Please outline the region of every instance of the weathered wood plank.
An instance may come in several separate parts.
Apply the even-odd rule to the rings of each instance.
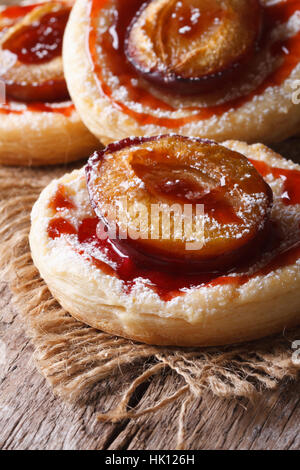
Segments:
[[[6,345],[6,362],[0,366],[0,448],[7,449],[174,449],[176,445],[178,414],[182,398],[155,414],[140,418],[135,421],[128,421],[117,424],[99,423],[96,418],[98,412],[107,410],[117,404],[121,387],[109,387],[104,384],[98,387],[89,403],[83,406],[65,404],[55,397],[35,367],[32,360],[32,348],[23,332],[21,320],[11,305],[9,289],[3,285],[0,291],[0,340]],[[187,448],[192,449],[300,449],[299,422],[300,414],[299,401],[300,383],[282,385],[278,391],[265,393],[254,405],[241,402],[221,400],[205,392],[203,397],[190,405],[186,419]],[[160,398],[163,388],[171,393],[174,389],[173,379],[169,375],[166,380],[156,377],[136,398],[144,408]],[[123,382],[131,379],[123,375],[119,380]]]

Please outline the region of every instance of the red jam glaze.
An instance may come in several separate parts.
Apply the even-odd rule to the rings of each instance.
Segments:
[[[51,199],[50,203],[49,204],[49,208],[50,208],[56,212],[58,212],[67,209],[74,209],[75,207],[74,203],[73,203],[71,198],[67,193],[66,189],[63,185],[59,185],[57,190],[55,194]]]
[[[54,239],[64,234],[68,234],[68,235],[77,233],[75,228],[74,227],[70,222],[65,219],[61,217],[58,217],[51,220],[48,226],[48,234],[50,238]]]
[[[254,160],[250,160],[259,173],[264,177],[265,177],[269,174],[273,175],[275,179],[281,178],[283,181],[283,187],[282,200],[285,205],[291,205],[300,204],[300,172],[296,170],[287,170],[279,168],[273,168],[269,166],[263,162]]]
[[[45,62],[50,60],[61,54],[62,42],[63,34],[70,11],[67,9],[61,12],[53,13],[44,16],[43,21],[34,26],[27,27],[26,36],[22,29],[22,38],[12,44],[6,44],[7,48],[18,55],[18,59],[27,64],[36,64]],[[11,109],[9,98],[6,103],[0,106],[0,114],[22,114],[24,111],[37,112],[58,113],[68,117],[74,112],[75,108],[73,104],[62,107],[51,106],[51,104],[41,102],[21,103],[27,106],[25,110],[21,110]],[[11,6],[0,12],[0,15],[6,18],[17,21],[29,13],[36,7],[43,4],[41,1],[41,4],[17,6]],[[39,57],[40,51],[40,47],[34,49],[37,42],[41,45],[46,45],[46,53],[43,52],[42,57]],[[53,24],[51,34],[45,34],[46,29],[51,23]],[[50,82],[44,86],[51,86]],[[54,18],[54,22],[52,22],[51,18]],[[25,49],[26,53],[22,52]]]
[[[101,240],[96,236],[96,231],[99,220],[97,217],[84,219],[80,225],[78,231],[75,228],[68,220],[58,217],[51,220],[48,227],[48,234],[50,238],[55,239],[65,234],[72,235],[76,235],[80,248],[77,248],[77,242],[74,248],[80,255],[89,260],[106,274],[112,275],[117,277],[123,281],[126,292],[129,292],[134,285],[137,278],[141,278],[148,281],[148,286],[152,288],[163,300],[168,301],[177,296],[182,295],[182,289],[194,287],[223,285],[227,284],[242,285],[258,275],[266,275],[276,269],[295,263],[300,256],[300,229],[299,232],[299,241],[289,248],[276,254],[272,260],[264,267],[251,275],[243,274],[232,276],[225,273],[201,273],[192,275],[171,273],[139,265],[128,256],[120,256],[109,239]],[[110,262],[115,263],[116,267],[115,269],[104,262],[91,255],[84,245],[92,245],[105,252]],[[274,248],[274,239],[278,239],[278,235],[275,231],[272,238],[272,248]]]
[[[220,105],[204,107],[193,107],[186,109],[194,114],[184,118],[175,119],[151,116],[147,113],[137,112],[129,108],[126,104],[113,98],[112,91],[102,76],[103,59],[99,59],[97,52],[97,44],[101,45],[105,54],[105,61],[107,66],[115,76],[119,77],[120,85],[126,87],[130,100],[141,104],[145,107],[173,112],[177,109],[157,98],[142,87],[134,86],[132,80],[138,78],[138,74],[127,60],[124,50],[124,43],[128,26],[145,0],[130,0],[126,2],[116,0],[115,15],[115,23],[102,37],[98,38],[98,20],[102,9],[106,7],[107,0],[90,0],[90,29],[88,41],[90,57],[101,94],[108,98],[114,106],[133,118],[141,125],[151,124],[158,125],[168,128],[178,128],[192,121],[209,119],[213,116],[219,116],[233,109],[237,109],[250,101],[256,96],[263,94],[267,88],[281,85],[289,76],[300,60],[300,32],[290,38],[274,44],[272,51],[278,59],[279,66],[253,91],[245,96],[240,97]],[[279,3],[264,8],[264,20],[265,30],[262,35],[261,44],[262,48],[269,31],[279,22],[284,24],[296,11],[300,11],[300,0],[283,0]]]
[[[7,49],[16,55],[21,63],[28,64],[41,64],[49,61],[61,55],[62,51],[62,45],[63,35],[68,19],[70,12],[67,8],[63,10],[46,14],[41,18],[39,22],[31,24],[23,27],[3,44],[3,49]]]
[[[297,240],[284,250],[280,250],[281,234],[274,224],[268,244],[263,253],[275,253],[270,261],[260,269],[251,275],[242,273],[252,266],[237,266],[235,270],[235,276],[222,272],[203,273],[188,275],[183,273],[163,272],[138,263],[128,256],[120,254],[109,239],[101,240],[96,235],[97,225],[100,220],[96,217],[83,219],[77,231],[70,222],[60,216],[60,210],[74,208],[74,204],[61,185],[50,202],[49,207],[55,212],[59,212],[49,221],[48,234],[50,238],[55,239],[65,234],[76,235],[76,243],[70,245],[82,256],[90,261],[98,268],[107,274],[115,276],[124,281],[124,290],[129,293],[135,283],[135,278],[141,278],[147,281],[149,286],[159,295],[162,300],[168,301],[183,294],[182,290],[193,287],[225,285],[232,284],[239,287],[258,275],[266,275],[271,272],[282,267],[294,264],[300,256],[300,226]],[[263,162],[251,160],[254,165],[263,176],[273,174],[275,178],[286,177],[284,190],[286,194],[283,201],[291,205],[300,203],[300,171],[294,170],[286,170],[270,167]],[[105,252],[109,262],[116,265],[116,269],[91,255],[94,246]],[[252,263],[256,261],[252,259]]]
[[[37,4],[33,5],[29,5],[25,6],[17,5],[10,6],[8,7],[0,13],[3,17],[10,19],[16,20],[23,17],[24,16],[32,11],[35,7],[39,5],[40,4]]]

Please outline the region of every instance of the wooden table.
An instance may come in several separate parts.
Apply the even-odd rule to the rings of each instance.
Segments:
[[[6,285],[0,285],[0,338],[2,342],[0,361],[0,448],[5,449],[149,449],[174,449],[176,445],[177,419],[180,406],[180,399],[154,415],[140,418],[135,421],[126,421],[116,424],[104,424],[97,421],[97,412],[105,411],[118,401],[118,390],[114,393],[104,385],[99,386],[90,402],[83,406],[66,404],[54,396],[32,362],[32,348],[23,331],[21,320],[12,306],[10,291]],[[300,437],[298,433],[300,418],[300,382],[283,384],[277,391],[265,393],[254,405],[241,401],[225,401],[206,393],[191,406],[186,422],[187,442],[187,449],[300,449]],[[146,403],[150,400],[158,398],[163,386],[168,388],[170,381],[164,385],[157,377],[137,391],[135,403]],[[6,349],[6,359],[4,362],[4,349]]]

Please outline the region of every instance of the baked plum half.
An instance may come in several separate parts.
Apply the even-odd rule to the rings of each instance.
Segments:
[[[38,5],[25,14],[8,27],[4,12],[0,19],[0,78],[5,84],[8,97],[17,101],[30,102],[35,101],[48,102],[63,101],[69,99],[67,87],[64,77],[61,53],[64,30],[70,13],[70,7],[59,2],[51,2],[44,4]],[[27,11],[24,5],[24,12]]]
[[[171,90],[186,94],[207,92],[217,87],[223,81],[230,78],[242,64],[248,61],[255,51],[260,35],[262,23],[262,9],[259,0],[153,0],[144,4],[133,20],[128,30],[125,48],[127,57],[136,70],[146,78],[155,83],[167,87]]]
[[[161,269],[180,269],[192,273],[230,270],[256,254],[261,248],[266,239],[270,225],[269,221],[273,198],[271,189],[246,157],[212,141],[175,135],[167,135],[155,137],[127,139],[110,145],[102,151],[94,153],[90,158],[86,168],[87,182],[91,203],[107,234],[116,249],[129,255],[142,265],[154,265]]]

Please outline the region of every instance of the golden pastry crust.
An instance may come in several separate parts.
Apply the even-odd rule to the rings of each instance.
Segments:
[[[28,105],[10,100],[5,104],[0,104],[0,163],[6,165],[45,165],[69,162],[83,158],[89,154],[100,142],[90,133],[81,120],[71,101],[49,104],[44,109]],[[24,2],[24,5],[39,3],[36,1]],[[6,8],[1,6],[0,11]]]
[[[0,163],[6,165],[34,166],[41,165],[49,165],[74,161],[88,156],[91,151],[96,148],[99,144],[98,140],[91,134],[82,122],[76,110],[72,107],[70,111],[70,115],[66,115],[56,112],[36,112],[26,111],[19,114],[12,113],[8,114],[0,114]],[[73,106],[69,101],[66,105]]]
[[[179,295],[166,302],[157,293],[140,280],[136,280],[130,292],[125,291],[123,281],[116,277],[106,273],[76,251],[65,235],[54,239],[50,238],[47,231],[49,222],[53,217],[53,210],[49,204],[59,185],[63,185],[73,197],[74,209],[66,209],[62,214],[76,227],[84,218],[93,216],[87,192],[84,168],[52,182],[41,194],[32,211],[32,225],[30,235],[30,243],[33,260],[54,296],[67,311],[80,321],[107,332],[151,344],[189,346],[219,345],[250,340],[278,332],[300,323],[300,267],[299,260],[293,264],[275,269],[268,273],[255,275],[241,285],[233,283],[187,288]],[[283,229],[287,237],[299,229],[300,216],[299,205],[286,206],[282,202],[282,180],[267,176],[267,180],[274,192],[274,204],[272,217]],[[223,143],[227,147],[239,152],[252,159],[265,162],[271,166],[288,169],[300,170],[300,166],[285,160],[277,154],[260,144],[250,146],[244,143],[231,141]]]
[[[142,82],[142,87],[156,96],[160,97],[175,109],[171,111],[151,108],[138,102],[132,102],[116,76],[105,71],[101,48],[97,45],[97,53],[102,70],[116,103],[121,103],[121,107],[114,104],[110,96],[105,94],[94,71],[87,39],[89,28],[89,15],[91,2],[87,0],[77,0],[70,17],[65,33],[63,55],[65,72],[69,90],[78,111],[85,124],[105,145],[115,140],[119,140],[130,135],[138,136],[163,134],[173,131],[178,134],[211,138],[220,142],[230,138],[250,142],[274,142],[282,140],[298,132],[300,123],[300,107],[292,103],[293,82],[300,77],[300,62],[293,70],[286,80],[279,86],[270,86],[261,93],[235,109],[228,109],[221,114],[189,120],[195,111],[187,111],[183,106],[206,106],[210,102],[204,97],[197,97],[188,98],[178,95],[171,97],[156,89],[148,82]],[[280,38],[294,35],[300,30],[297,12],[286,23],[279,25],[273,32],[274,36]],[[111,26],[113,19],[112,10],[108,7],[116,1],[111,0],[106,3],[101,15],[101,27],[96,31],[104,31]],[[260,80],[261,69],[268,66],[270,59],[261,55],[252,76],[253,83]],[[159,118],[179,120],[188,116],[188,122],[172,128],[172,124],[164,125],[153,121],[149,123],[149,116],[161,122]],[[139,123],[134,113],[144,113]],[[127,113],[122,110],[123,104],[133,112]],[[222,96],[218,96],[214,103],[222,103]],[[269,0],[263,0],[263,4],[267,5],[273,3]],[[249,85],[242,83],[239,90]],[[233,93],[229,88],[228,93]]]

